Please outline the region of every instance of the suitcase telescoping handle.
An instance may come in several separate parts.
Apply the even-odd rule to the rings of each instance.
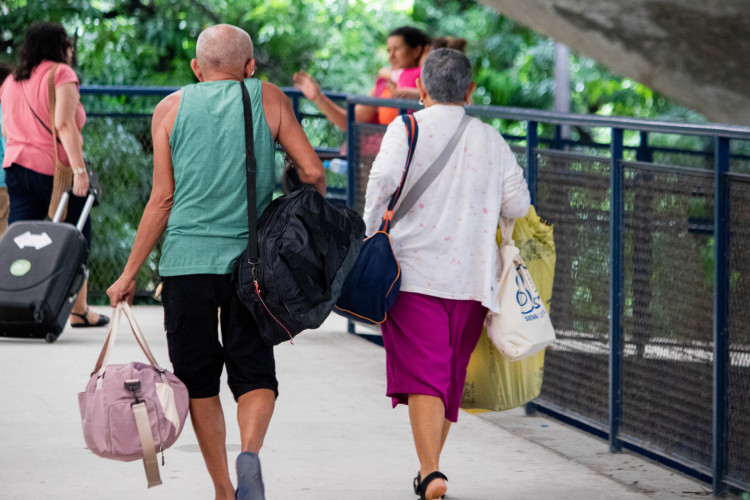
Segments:
[[[87,199],[76,226],[79,231],[81,232],[91,209],[96,200],[96,192],[94,188],[90,187],[87,195]],[[63,211],[72,193],[72,189],[69,189],[63,193],[53,218],[53,222],[59,223],[62,216]]]

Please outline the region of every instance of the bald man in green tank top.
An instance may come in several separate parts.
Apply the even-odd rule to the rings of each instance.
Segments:
[[[248,243],[244,121],[240,82],[246,86],[252,102],[254,145],[257,167],[256,203],[259,217],[271,201],[274,184],[274,141],[278,141],[297,164],[299,177],[325,194],[325,174],[320,161],[296,119],[290,101],[277,86],[251,78],[255,69],[252,40],[245,31],[230,25],[217,25],[204,30],[197,39],[196,54],[190,65],[200,83],[187,86],[163,99],[154,110],[152,121],[154,152],[153,187],[122,276],[107,290],[113,306],[124,299],[132,303],[137,272],[162,234],[166,233],[159,268],[163,284],[162,293],[170,358],[176,375],[187,385],[190,396],[190,416],[206,466],[213,482],[217,500],[265,498],[258,456],[278,397],[273,350],[260,339],[256,323],[239,300],[231,280],[234,264]],[[236,492],[230,480],[226,446],[226,427],[219,395],[219,379],[226,365],[229,385],[236,400],[242,450],[236,461],[238,484]],[[221,323],[221,339],[216,325]]]

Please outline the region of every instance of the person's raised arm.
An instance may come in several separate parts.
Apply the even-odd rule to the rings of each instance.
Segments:
[[[89,186],[89,181],[84,162],[82,147],[83,143],[81,134],[76,122],[76,116],[80,98],[77,83],[69,82],[55,87],[55,97],[56,101],[54,121],[59,139],[62,144],[74,173],[73,182],[73,194],[80,197],[86,196]]]
[[[294,86],[299,89],[307,99],[313,102],[327,118],[332,123],[343,131],[347,132],[347,110],[323,94],[317,81],[304,71],[301,70],[293,75]],[[355,122],[372,122],[377,112],[377,107],[360,105],[355,105]],[[368,95],[369,96],[374,96],[374,86]]]
[[[342,130],[346,131],[347,127],[347,110],[337,104],[327,96],[323,94],[317,81],[303,70],[301,70],[293,75],[294,86],[300,90],[306,98],[314,103],[326,117],[328,120]]]
[[[295,163],[301,181],[306,183],[313,184],[320,193],[324,195],[326,190],[325,177],[325,171],[320,160],[295,116],[291,102],[277,86],[264,82],[262,90],[263,96],[263,106],[269,128],[273,137],[279,142]]]
[[[376,117],[378,110],[377,106],[355,105],[355,122],[361,122],[368,123],[373,122]],[[367,95],[370,97],[376,97],[376,88],[374,85]]]
[[[152,119],[152,136],[154,151],[154,160],[153,183],[150,197],[143,214],[130,255],[121,276],[107,291],[112,307],[124,300],[132,303],[136,285],[136,278],[138,271],[165,230],[173,204],[174,190],[174,175],[169,138],[179,105],[180,93],[174,93],[162,100],[155,109]]]

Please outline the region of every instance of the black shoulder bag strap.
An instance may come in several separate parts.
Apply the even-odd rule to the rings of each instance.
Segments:
[[[254,146],[253,123],[251,104],[249,93],[243,80],[241,86],[244,114],[245,136],[247,201],[248,227],[248,245],[246,254],[248,259],[248,263],[254,266],[259,263],[257,239],[256,173],[257,168],[254,153]]]

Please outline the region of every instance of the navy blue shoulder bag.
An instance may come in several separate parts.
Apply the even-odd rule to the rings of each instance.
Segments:
[[[406,195],[394,215],[394,209],[402,193],[405,180],[409,171],[418,137],[418,125],[413,115],[404,114],[402,118],[406,128],[409,147],[405,167],[399,185],[391,197],[379,230],[365,240],[358,257],[344,284],[341,295],[333,310],[337,313],[352,320],[370,324],[380,324],[386,320],[388,311],[395,302],[400,288],[401,278],[400,267],[393,252],[389,231],[396,222],[406,214],[443,169],[471,118],[465,115],[451,139],[436,160],[418,180]]]
[[[389,234],[394,208],[400,196],[411,162],[418,135],[418,127],[413,115],[401,115],[406,126],[409,148],[405,168],[399,186],[392,195],[380,227],[377,232],[365,239],[357,259],[344,284],[341,295],[334,308],[334,312],[353,320],[371,324],[379,324],[386,320],[388,311],[394,304],[400,288],[401,277],[399,265],[394,255]]]

